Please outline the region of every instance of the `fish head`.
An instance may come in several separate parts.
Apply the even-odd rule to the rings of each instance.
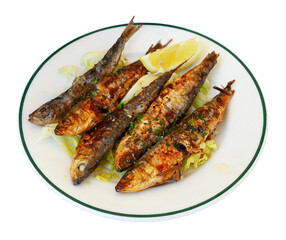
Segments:
[[[69,117],[65,117],[62,121],[60,121],[55,129],[55,134],[58,135],[69,136],[78,134],[77,129],[78,131],[78,127],[79,129],[81,125],[76,121],[77,119],[77,118],[67,116]]]
[[[118,192],[126,193],[142,191],[143,190],[155,186],[160,185],[168,181],[177,181],[181,178],[180,167],[181,169],[181,164],[172,167],[164,171],[160,171],[155,167],[151,164],[143,160],[136,164],[129,170],[125,174],[120,180],[114,189]]]
[[[70,172],[71,178],[74,185],[78,185],[79,184],[89,176],[89,175],[94,171],[90,169],[88,165],[88,161],[87,160],[82,158],[83,159],[79,159],[73,160],[73,161],[71,165]]]
[[[127,169],[131,166],[132,166],[136,159],[138,159],[136,155],[136,149],[138,152],[138,148],[136,148],[136,144],[134,140],[136,139],[136,137],[132,135],[121,140],[119,144],[115,153],[114,160],[114,164],[116,171],[121,172]]]
[[[158,170],[152,165],[147,162],[140,162],[142,163],[138,163],[128,170],[120,180],[114,189],[118,192],[126,193],[129,192],[137,192],[153,186],[156,185],[157,180],[157,176]]]
[[[47,124],[53,123],[56,122],[55,108],[54,108],[48,104],[44,104],[39,108],[29,115],[29,119],[28,120],[32,123],[40,126],[44,126]]]
[[[108,111],[97,106],[97,101],[87,98],[74,106],[64,117],[58,124],[55,130],[55,135],[71,136],[79,134],[87,131],[91,129],[98,123],[102,121],[106,115]]]

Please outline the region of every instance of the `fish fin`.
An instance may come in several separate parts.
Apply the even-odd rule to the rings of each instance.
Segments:
[[[166,44],[162,45],[160,39],[154,47],[153,44],[152,44],[148,50],[147,49],[146,55],[157,50],[157,49],[161,49],[167,46],[172,40],[171,38]]]
[[[227,86],[224,88],[220,88],[216,86],[212,87],[215,89],[221,92],[229,95],[233,95],[235,91],[236,90],[232,90],[231,87],[231,86],[235,81],[236,80],[231,80],[233,81],[228,82]]]
[[[139,30],[143,25],[142,24],[136,25],[135,26],[133,20],[135,16],[133,16],[133,17],[126,27],[122,33],[121,37],[122,36],[125,36],[126,37],[125,42],[126,42],[131,38],[133,34]]]
[[[171,181],[176,181],[180,180],[181,176],[181,171],[180,173],[181,165],[180,163],[179,165],[177,165],[165,171],[160,173],[159,176],[163,177],[162,178],[159,184],[161,184],[168,181],[168,182]]]
[[[188,61],[188,59],[186,60],[170,71],[171,74],[178,70],[178,69]]]
[[[209,140],[213,139],[216,135],[214,132],[211,132],[208,136],[206,140],[206,141]]]
[[[207,55],[203,60],[203,62],[207,63],[208,62],[212,64],[213,67],[217,62],[217,58],[219,57],[219,53],[214,52],[216,51],[211,51],[213,52],[207,54]]]
[[[175,181],[176,181],[180,180],[181,176],[181,173],[179,168],[176,168],[176,169],[171,179]]]

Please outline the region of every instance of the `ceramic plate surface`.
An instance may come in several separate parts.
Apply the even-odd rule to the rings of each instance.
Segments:
[[[33,125],[27,120],[30,113],[51,98],[50,94],[58,94],[64,91],[67,87],[65,78],[58,73],[58,68],[69,64],[80,66],[80,60],[82,55],[89,51],[101,51],[109,49],[120,35],[126,25],[118,25],[94,31],[71,41],[50,55],[39,67],[31,78],[24,92],[20,106],[19,121],[20,133],[23,145],[29,159],[34,167],[43,179],[63,196],[80,206],[97,213],[105,215],[137,219],[157,218],[158,219],[192,212],[208,205],[219,199],[231,190],[246,176],[256,160],[263,144],[266,128],[266,110],[262,94],[257,82],[249,70],[237,56],[221,44],[199,33],[179,27],[161,24],[145,23],[143,27],[129,40],[122,54],[132,61],[143,55],[150,46],[161,39],[163,43],[172,38],[175,43],[197,36],[201,39],[203,49],[199,59],[185,71],[196,65],[205,57],[208,52],[215,51],[220,53],[217,64],[211,72],[209,77],[213,86],[225,86],[229,80],[237,80],[233,86],[236,91],[228,106],[223,122],[219,125],[217,138],[218,150],[213,152],[212,156],[208,162],[196,170],[191,170],[184,174],[184,179],[175,183],[167,184],[136,193],[128,194],[117,193],[114,189],[116,183],[112,182],[104,183],[99,181],[92,176],[77,187],[72,184],[69,173],[71,159],[51,138],[39,141],[41,127]],[[209,95],[214,96],[218,91],[212,90]]]

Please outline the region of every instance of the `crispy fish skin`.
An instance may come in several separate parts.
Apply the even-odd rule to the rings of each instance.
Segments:
[[[39,108],[29,115],[29,121],[34,124],[42,126],[45,126],[46,124],[55,123],[61,120],[64,116],[71,108],[74,104],[82,98],[90,91],[94,84],[95,79],[99,81],[107,74],[111,73],[117,65],[125,45],[125,44],[135,32],[139,30],[142,25],[138,25],[134,26],[133,17],[121,35],[116,42],[108,51],[101,61],[90,70],[84,74],[78,77],[76,77],[71,87],[62,94],[39,107]]]
[[[76,104],[65,116],[62,121],[60,121],[55,130],[56,135],[70,136],[79,134],[87,131],[95,127],[99,122],[103,120],[107,112],[110,112],[115,110],[117,106],[134,84],[143,76],[147,74],[147,70],[139,60],[128,65],[122,68],[117,71],[106,76],[104,78],[96,87],[97,89],[92,92],[92,96]],[[165,47],[169,42],[165,46],[158,42],[154,47],[153,45],[148,49],[147,54],[161,48]]]
[[[230,88],[234,81],[233,79],[224,89],[215,88],[221,92],[214,99],[192,113],[189,117],[185,119],[173,129],[173,131],[162,139],[145,154],[141,158],[133,167],[128,170],[118,183],[115,188],[117,192],[137,192],[166,182],[172,180],[176,181],[180,179],[180,171],[184,157],[201,151],[200,146],[201,143],[214,136],[213,134],[217,126],[222,120],[227,104],[235,91]]]
[[[163,90],[162,91],[143,116],[136,120],[134,126],[122,139],[119,144],[115,153],[115,169],[118,171],[123,171],[133,165],[135,161],[141,157],[148,148],[155,144],[165,131],[173,125],[184,115],[191,105],[195,97],[204,83],[207,76],[216,63],[218,55],[214,51],[206,56],[204,60],[197,66],[183,75],[183,76],[178,77]]]
[[[76,152],[71,165],[70,172],[72,181],[74,185],[79,184],[93,172],[96,168],[107,151],[111,149],[116,139],[120,137],[128,127],[131,122],[141,113],[147,110],[150,105],[158,95],[160,91],[171,76],[182,64],[181,63],[178,67],[171,71],[164,74],[156,79],[140,92],[137,96],[130,100],[122,110],[117,110],[100,123],[91,131],[83,135],[76,150]]]
[[[142,76],[146,75],[148,71],[144,66],[140,60],[137,60],[129,65],[122,68],[117,71],[110,74],[102,81],[97,85],[97,91],[101,93],[103,99],[101,99],[97,96],[92,97],[95,99],[101,104],[103,108],[108,109],[110,111],[114,111],[118,105],[128,92],[131,88]],[[148,54],[157,50],[165,47],[169,44],[171,40],[164,45],[162,45],[160,41],[153,46],[153,43],[147,51],[146,54]]]
[[[147,73],[147,70],[137,62],[136,62],[123,69],[117,71],[118,76],[111,74],[105,78],[102,82],[98,84],[98,90],[92,92],[93,96],[89,97],[78,103],[74,106],[72,108],[58,124],[55,130],[55,135],[69,136],[76,135],[87,131],[93,128],[100,122],[103,120],[107,112],[115,109],[118,104],[128,91],[124,93],[121,89],[130,89],[133,85],[139,78]],[[130,81],[126,81],[126,88],[125,87],[123,81],[118,81],[118,87],[114,86],[117,79],[124,80],[132,80]],[[117,88],[118,92],[114,89]]]

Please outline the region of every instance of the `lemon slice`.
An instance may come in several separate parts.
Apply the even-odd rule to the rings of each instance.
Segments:
[[[187,67],[193,63],[198,57],[201,51],[201,45],[199,40],[197,37],[190,39],[162,49],[159,49],[154,52],[141,57],[140,56],[140,60],[148,71],[155,73],[160,72],[165,72],[170,70],[174,68],[181,63],[188,59],[189,59],[180,69]]]

